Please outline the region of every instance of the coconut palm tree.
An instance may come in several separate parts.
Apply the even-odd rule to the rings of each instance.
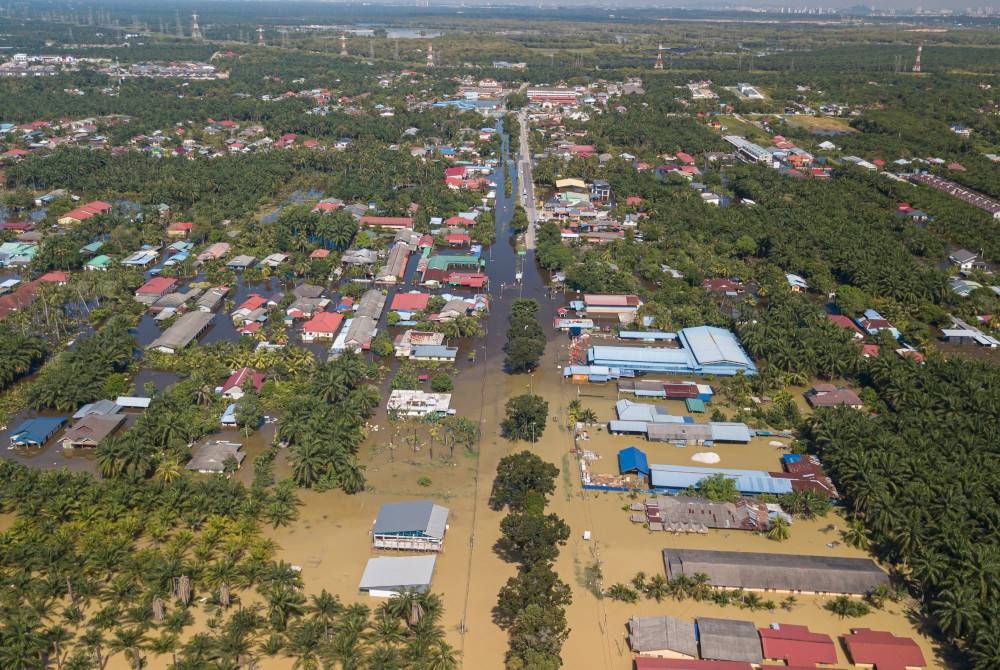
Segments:
[[[652,576],[646,584],[645,591],[647,598],[653,599],[658,603],[662,601],[669,591],[669,586],[666,579],[663,575],[657,574]]]
[[[318,436],[313,436],[300,443],[296,443],[291,447],[292,473],[294,479],[301,486],[309,487],[320,478],[329,472],[330,466],[330,456],[328,444]]]
[[[439,641],[431,645],[429,649],[425,652],[421,661],[421,670],[456,670],[459,666],[457,658],[457,652],[447,643],[440,639]]]
[[[141,670],[142,664],[142,652],[148,644],[145,634],[141,629],[137,628],[125,629],[120,628],[115,630],[114,634],[109,644],[109,648],[112,654],[121,653],[129,659],[131,667],[137,670]]]
[[[786,517],[779,515],[772,519],[766,534],[768,539],[780,542],[787,540],[790,536],[790,525]]]
[[[307,611],[312,619],[323,625],[324,641],[328,641],[330,636],[330,631],[344,607],[338,596],[330,594],[324,588],[319,595],[313,595]]]

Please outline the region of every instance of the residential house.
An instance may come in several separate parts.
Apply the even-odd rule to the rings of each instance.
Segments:
[[[418,361],[453,362],[457,359],[458,348],[439,345],[414,345],[408,359]]]
[[[175,222],[168,225],[166,232],[168,237],[173,238],[188,238],[193,227],[193,222]]]
[[[832,384],[817,384],[805,394],[806,399],[813,408],[845,406],[861,410],[863,406],[863,402],[854,390],[843,387],[838,387]]]
[[[225,381],[220,390],[222,396],[229,399],[238,400],[244,396],[247,389],[252,388],[255,392],[259,392],[263,385],[265,378],[264,374],[248,367],[243,367],[234,371],[229,378]]]
[[[964,249],[959,249],[949,254],[949,260],[953,265],[957,267],[960,272],[965,273],[972,271],[977,266],[978,254]]]
[[[791,291],[795,293],[804,292],[808,290],[808,285],[805,279],[798,275],[789,273],[785,277]]]
[[[430,393],[419,390],[397,390],[391,391],[387,404],[387,409],[390,415],[409,417],[423,417],[429,415],[443,416],[451,413],[450,404],[452,393]]]
[[[84,269],[90,271],[106,271],[112,266],[112,259],[106,255],[101,254],[91,259],[84,265]]]
[[[396,549],[406,551],[442,551],[445,534],[448,528],[449,509],[435,504],[429,500],[385,503],[381,507],[372,529],[373,547],[377,549]]]
[[[308,343],[323,340],[333,340],[344,319],[342,314],[334,312],[327,312],[323,311],[316,314],[309,320],[304,323],[301,335],[302,341]]]
[[[437,332],[410,330],[406,330],[395,338],[394,343],[394,353],[397,358],[409,358],[415,347],[420,346],[438,346],[443,344],[445,334]]]
[[[124,422],[126,418],[125,414],[115,413],[116,414],[88,415],[80,419],[68,429],[61,439],[62,446],[67,449],[83,447],[96,448],[101,441],[115,432]]]
[[[897,329],[877,311],[873,309],[868,309],[863,313],[863,317],[857,320],[857,324],[866,332],[870,335],[876,335],[883,330],[889,332],[894,339],[898,339],[902,333]]]
[[[135,291],[135,300],[149,306],[175,289],[177,285],[177,280],[169,277],[153,277]]]
[[[400,315],[401,319],[407,320],[417,313],[426,311],[430,296],[429,294],[417,292],[408,292],[404,293],[397,293],[394,297],[390,305],[390,311],[395,312]]]
[[[408,217],[375,216],[371,215],[366,215],[359,218],[359,225],[363,228],[388,228],[392,229],[407,228],[413,228],[413,219]]]
[[[62,215],[57,221],[59,225],[71,225],[78,224],[95,216],[108,213],[112,210],[112,206],[106,202],[100,201],[93,201],[78,207]]]
[[[235,461],[235,465],[238,470],[245,458],[245,454],[242,450],[242,444],[218,440],[214,440],[202,445],[195,453],[186,466],[186,470],[207,474],[221,474],[225,472],[227,462]]]

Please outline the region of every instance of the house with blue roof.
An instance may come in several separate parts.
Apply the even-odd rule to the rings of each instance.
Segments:
[[[67,421],[67,417],[36,417],[25,421],[14,430],[9,437],[11,447],[36,447],[43,446],[54,434],[60,430]]]

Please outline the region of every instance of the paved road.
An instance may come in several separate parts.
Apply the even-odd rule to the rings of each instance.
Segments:
[[[518,181],[521,186],[520,201],[526,212],[529,225],[525,235],[526,248],[532,251],[535,247],[535,227],[537,219],[532,171],[531,154],[528,138],[529,128],[526,113],[523,109],[517,114],[520,127],[519,155],[518,168]]]

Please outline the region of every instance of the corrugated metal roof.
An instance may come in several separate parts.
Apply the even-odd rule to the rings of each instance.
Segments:
[[[590,347],[590,359],[595,362],[634,362],[658,364],[688,365],[690,359],[687,352],[683,349],[668,348],[599,346]]]
[[[638,433],[645,433],[647,429],[647,423],[642,421],[626,421],[614,420],[609,422],[608,426],[609,432]]]
[[[618,455],[619,469],[621,473],[625,473],[635,471],[642,475],[648,475],[649,471],[649,466],[646,454],[635,446],[631,446],[619,451]]]
[[[651,464],[650,469],[652,486],[659,488],[682,489],[694,486],[703,479],[712,475],[721,474],[735,480],[737,488],[741,493],[770,493],[777,494],[790,493],[792,489],[791,481],[772,477],[765,471],[746,470]]]
[[[424,589],[430,585],[436,564],[436,556],[431,554],[426,556],[390,557],[381,556],[369,559],[359,584],[359,590],[365,591],[372,590],[390,590],[400,588],[411,588]]]
[[[708,425],[710,425],[713,440],[729,442],[749,442],[751,439],[751,434],[749,429],[746,424],[741,423],[723,422],[713,422]]]
[[[394,534],[419,532],[429,537],[440,538],[444,537],[449,512],[448,508],[436,505],[430,500],[404,502],[383,504],[380,510],[373,529],[374,534]]]
[[[690,351],[700,365],[710,365],[716,363],[729,363],[754,368],[754,364],[743,350],[734,334],[725,329],[708,326],[681,329],[680,336],[686,349]]]

